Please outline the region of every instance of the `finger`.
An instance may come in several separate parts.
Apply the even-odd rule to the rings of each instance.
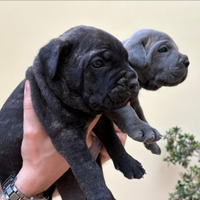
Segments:
[[[88,148],[90,148],[92,144],[92,136],[90,132],[88,135],[87,133],[86,141]]]
[[[116,132],[123,146],[125,146],[126,141],[127,137],[127,134],[125,133],[120,132]]]
[[[97,115],[95,119],[91,122],[88,128],[87,133],[90,133],[100,118],[101,117],[101,113],[100,115]]]
[[[36,133],[41,132],[42,129],[43,131],[43,128],[41,124],[38,119],[33,107],[31,97],[31,90],[29,81],[27,80],[25,83],[24,101],[24,137],[31,137],[33,139],[38,137],[38,134]]]
[[[25,83],[24,98],[24,109],[25,111],[29,110],[33,110],[32,102],[31,99],[30,84],[28,80],[27,79]]]
[[[97,137],[93,136],[92,137],[92,144],[90,148],[89,149],[90,152],[94,159],[96,160],[99,153],[100,153],[102,145],[101,144],[101,143]]]
[[[94,132],[92,130],[98,121],[100,119],[101,115],[97,115],[95,119],[91,122],[87,130],[87,131],[86,141],[88,148],[90,148],[92,144],[92,136],[90,135],[94,135],[95,136]]]

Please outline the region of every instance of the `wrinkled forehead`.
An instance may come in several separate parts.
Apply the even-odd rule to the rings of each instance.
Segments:
[[[148,38],[148,39],[146,43],[146,48],[150,48],[149,49],[154,45],[157,43],[158,44],[162,44],[162,45],[166,44],[166,45],[171,47],[171,48],[179,50],[178,49],[178,48],[176,44],[172,38],[166,34],[162,32],[157,32],[153,34]]]
[[[64,41],[68,41],[82,52],[86,52],[94,50],[107,49],[111,51],[115,51],[115,52],[123,55],[127,53],[123,46],[121,42],[116,38],[110,34],[100,29],[99,29],[92,27],[83,26],[79,26],[71,29],[63,34],[59,38]]]

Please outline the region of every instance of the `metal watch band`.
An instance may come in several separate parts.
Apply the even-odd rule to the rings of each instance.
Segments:
[[[16,176],[15,175],[11,175],[10,177],[6,179],[6,182],[5,180],[2,186],[3,192],[7,200],[48,200],[48,198],[47,197],[41,198],[43,199],[35,198],[31,197],[30,199],[28,198],[23,194],[19,191],[15,185],[16,180]]]

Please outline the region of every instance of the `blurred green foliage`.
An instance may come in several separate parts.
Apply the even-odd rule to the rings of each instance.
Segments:
[[[167,131],[163,138],[168,141],[167,142],[166,149],[169,155],[163,160],[167,162],[174,164],[174,165],[178,163],[184,167],[185,171],[184,173],[180,173],[180,179],[175,186],[175,191],[176,192],[168,194],[170,195],[169,200],[200,200],[200,170],[199,166],[195,165],[194,166],[190,166],[191,159],[196,157],[197,159],[197,163],[199,163],[200,161],[200,144],[197,140],[196,142],[194,135],[184,133],[183,135],[182,132],[180,128],[178,127],[174,127]]]

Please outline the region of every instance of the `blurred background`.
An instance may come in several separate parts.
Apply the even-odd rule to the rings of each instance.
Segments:
[[[47,1],[40,2],[38,1],[29,2],[21,1],[6,2],[0,1],[0,8],[0,105],[1,107],[10,94],[20,81],[24,78],[27,67],[31,66],[36,55],[41,47],[47,43],[51,39],[57,37],[64,32],[72,27],[79,25],[88,25],[103,29],[116,37],[121,41],[129,37],[138,30],[144,28],[150,28],[159,30],[164,32],[171,36],[178,46],[181,53],[188,55],[190,62],[188,78],[181,84],[175,87],[164,87],[155,92],[142,90],[139,95],[140,101],[147,119],[149,123],[163,134],[173,126],[178,126],[182,128],[183,132],[194,134],[196,139],[200,141],[199,127],[200,101],[200,68],[199,64],[200,52],[200,2],[186,1],[122,1]],[[168,200],[168,192],[173,192],[173,188],[179,177],[179,173],[182,168],[178,166],[167,165],[162,159],[166,156],[165,147],[166,144],[164,140],[158,142],[162,150],[162,154],[160,156],[152,154],[144,148],[143,144],[132,140],[129,137],[126,144],[126,149],[133,157],[141,162],[146,170],[147,174],[142,180],[128,180],[119,172],[115,170],[111,160],[104,165],[104,175],[107,184],[117,200]]]

